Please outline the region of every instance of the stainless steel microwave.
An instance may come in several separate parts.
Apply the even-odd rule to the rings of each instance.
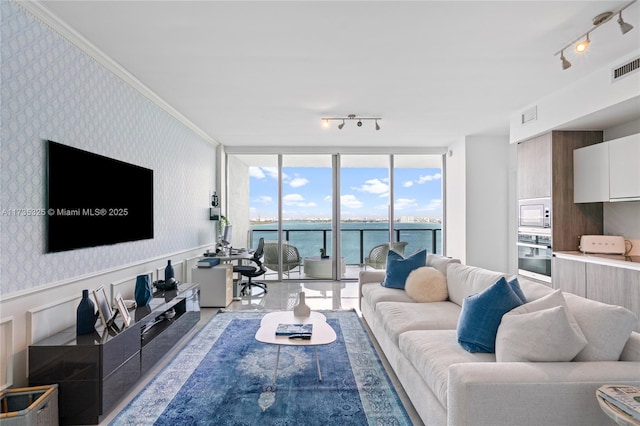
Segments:
[[[552,223],[551,212],[551,198],[535,198],[533,199],[527,199],[519,200],[518,213],[518,225],[520,231],[533,230],[545,230],[550,231]]]

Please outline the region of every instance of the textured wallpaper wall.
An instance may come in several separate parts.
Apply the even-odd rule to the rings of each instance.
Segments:
[[[208,198],[215,184],[215,148],[65,39],[12,2],[0,0],[1,32],[0,183],[0,296],[199,246],[213,241],[213,229],[207,215]],[[45,217],[23,209],[45,209],[45,143],[48,139],[135,164],[154,170],[155,239],[51,254],[45,254]],[[91,177],[78,177],[90,185]]]

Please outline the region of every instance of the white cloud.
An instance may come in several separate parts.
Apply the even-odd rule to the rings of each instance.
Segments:
[[[442,176],[441,175],[440,173],[435,173],[437,174],[420,176],[416,182],[419,184],[423,184],[426,182],[430,182],[436,180],[440,180]]]
[[[295,194],[290,194],[283,196],[283,203],[289,205],[294,205],[294,203],[301,202],[305,200],[303,196],[301,194],[293,193]]]
[[[290,186],[295,188],[300,187],[306,185],[309,181],[308,179],[300,177],[296,177],[290,181],[289,184]]]
[[[265,178],[265,174],[264,173],[260,167],[249,167],[249,176],[257,179],[261,179]]]
[[[417,203],[415,199],[411,199],[401,198],[395,201],[394,205],[394,209],[397,210],[401,210],[409,208],[417,207]]]
[[[273,198],[270,196],[262,195],[264,196],[260,196],[253,200],[254,203],[266,204],[270,204],[273,202]]]
[[[283,197],[283,204],[287,206],[304,207],[302,208],[312,207],[316,207],[317,204],[314,202],[306,202],[304,197],[300,194],[289,194]]]
[[[339,198],[341,198],[341,205],[348,208],[356,208],[354,209],[360,208],[364,205],[363,204],[360,200],[357,199],[355,195],[348,194],[350,195],[343,195]]]
[[[389,185],[384,180],[376,179],[370,179],[366,181],[362,186],[358,187],[353,187],[352,189],[362,192],[379,195],[380,194],[388,193],[389,189]]]
[[[403,187],[408,188],[413,186],[413,181],[407,181],[402,184]]]

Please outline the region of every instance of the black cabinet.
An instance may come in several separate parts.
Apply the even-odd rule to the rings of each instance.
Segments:
[[[54,335],[29,347],[29,386],[59,384],[59,416],[62,424],[98,424],[151,367],[167,353],[200,319],[199,284],[181,284],[178,290],[156,293],[149,306],[139,307],[131,314],[132,322],[129,327],[123,328],[121,320],[116,322],[122,331],[116,331],[99,326],[94,334],[78,336],[75,331],[75,326]]]

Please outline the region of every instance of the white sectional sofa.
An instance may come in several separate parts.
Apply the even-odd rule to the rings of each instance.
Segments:
[[[363,316],[425,425],[480,425],[497,426],[607,425],[613,423],[601,410],[596,399],[596,391],[601,385],[614,383],[640,385],[640,333],[627,331],[628,339],[622,338],[622,349],[617,361],[529,362],[496,362],[496,353],[469,353],[458,343],[456,330],[463,299],[488,287],[506,274],[460,264],[457,260],[429,254],[426,263],[444,273],[447,279],[448,300],[440,302],[416,303],[404,290],[384,287],[380,283],[385,280],[385,271],[362,271],[360,275],[360,303]],[[578,312],[585,303],[589,309],[623,309],[564,293],[566,303],[582,327],[589,321],[604,321],[598,313]],[[518,279],[528,303],[554,292],[550,287],[530,281]],[[599,344],[608,338],[606,330],[602,333],[602,324],[592,324],[596,330],[583,335]]]

